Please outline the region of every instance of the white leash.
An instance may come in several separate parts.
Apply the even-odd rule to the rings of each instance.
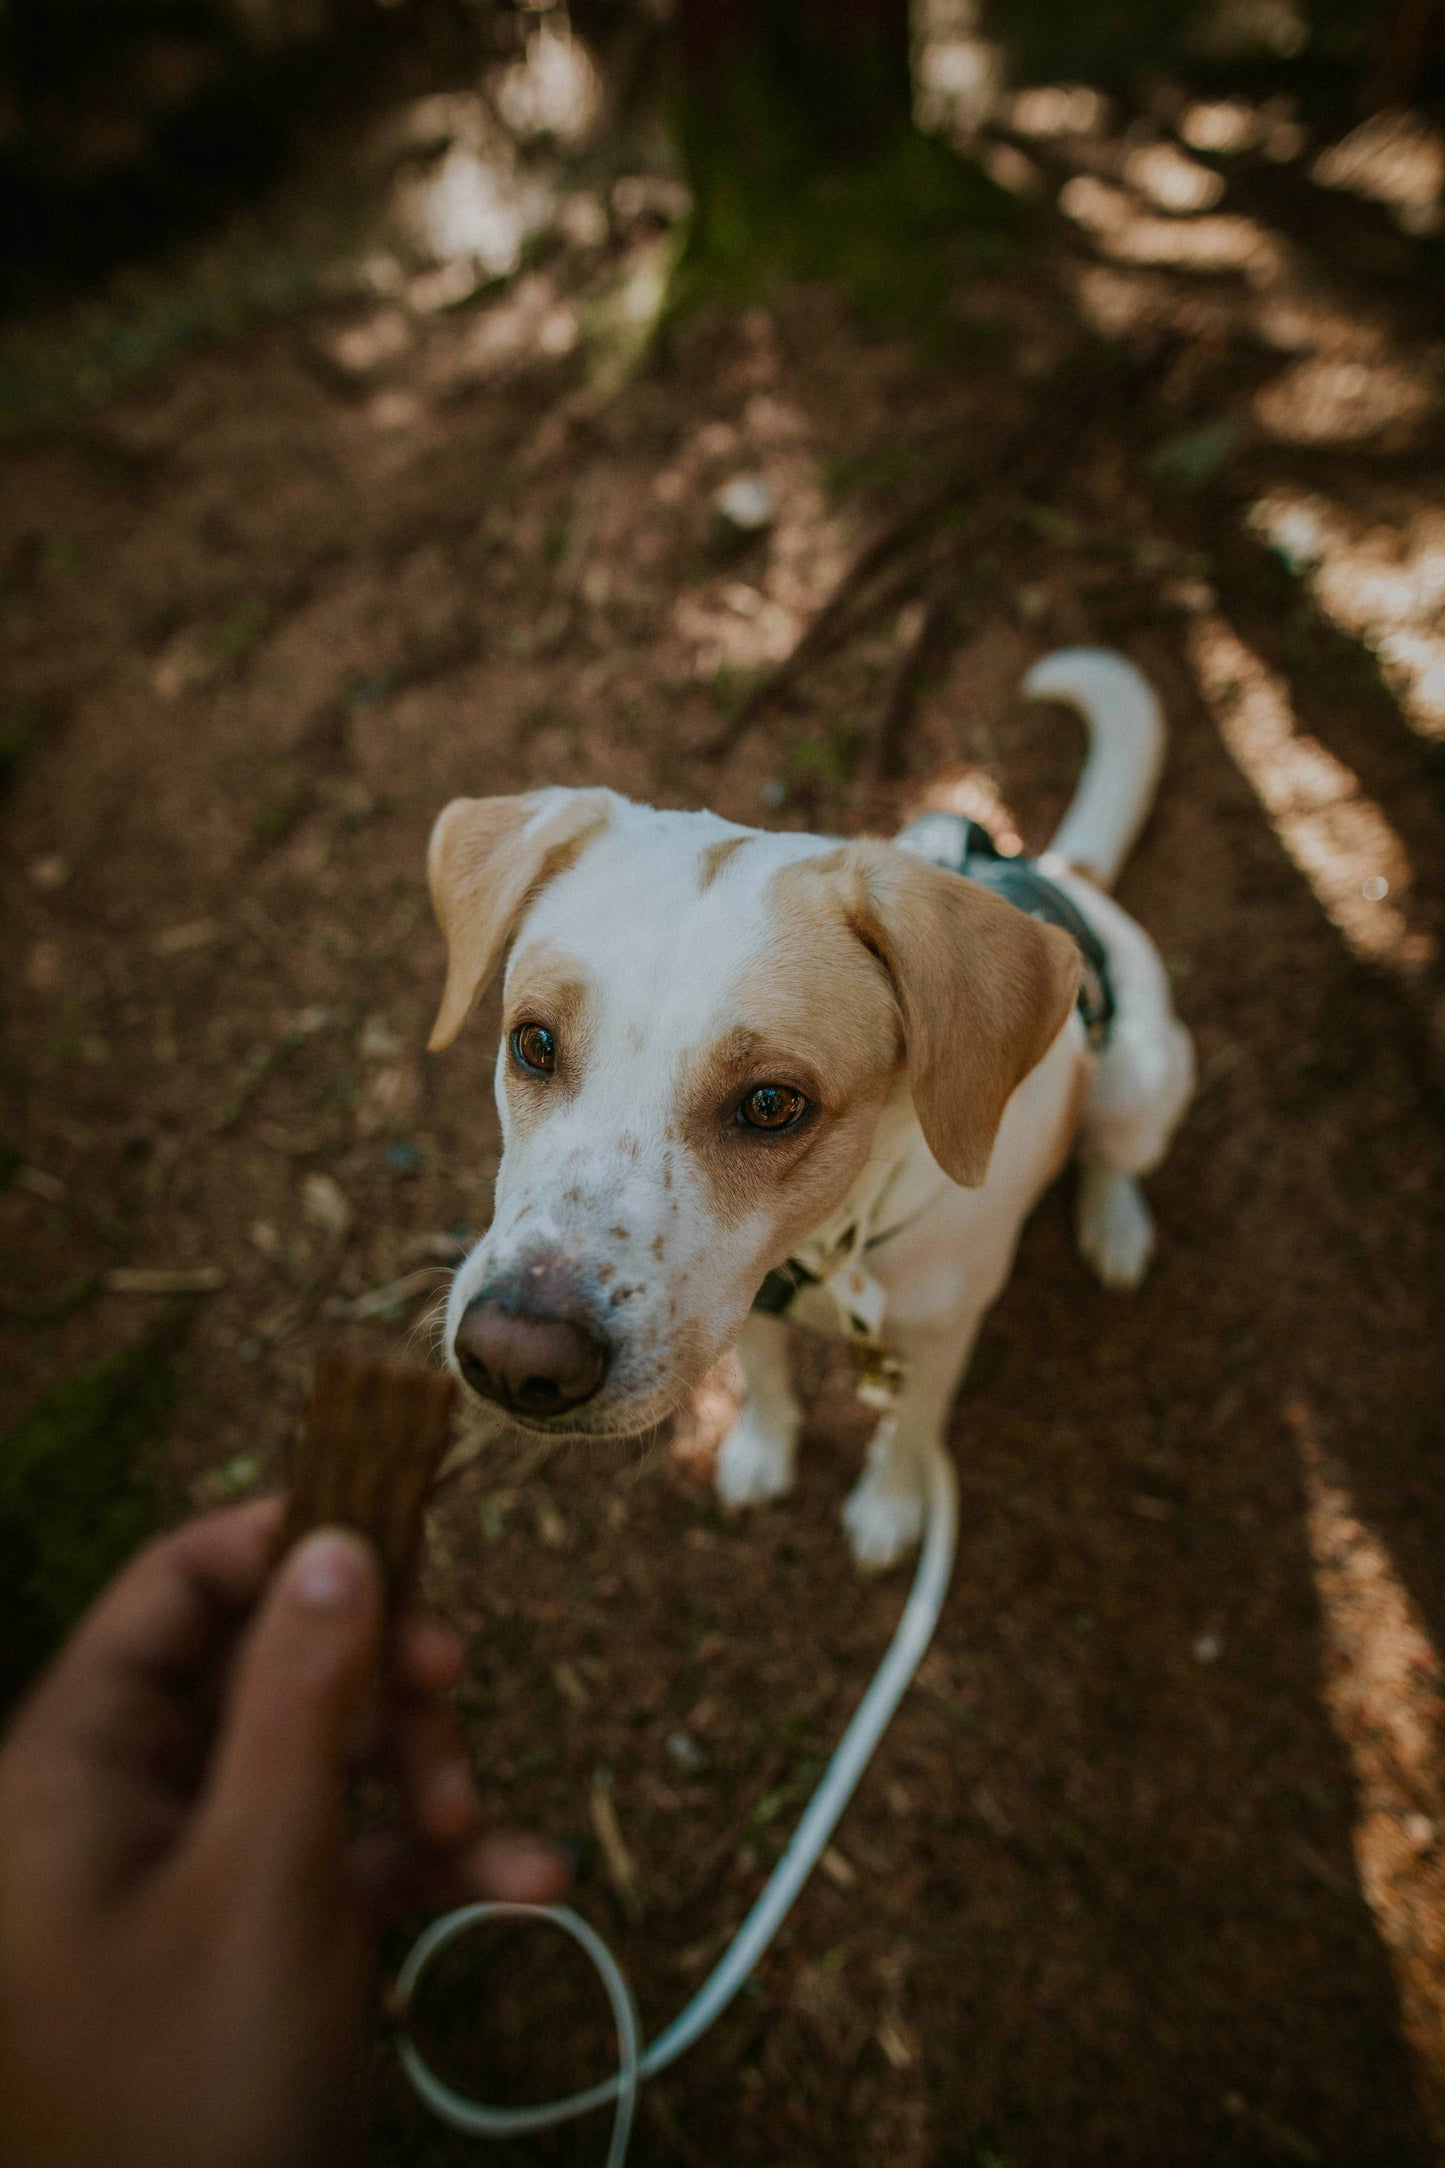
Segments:
[[[452,1911],[431,1925],[414,1944],[398,1976],[393,2005],[404,2020],[431,1961],[461,1936],[488,1920],[522,1917],[551,1921],[581,1945],[602,1979],[616,2022],[619,2061],[616,2074],[565,2099],[502,2109],[473,2101],[436,2077],[405,2032],[398,2045],[403,2067],[417,2094],[440,2119],[463,2133],[490,2138],[511,2137],[560,2124],[614,2101],[616,2105],[607,2168],[623,2168],[639,2084],[679,2058],[721,2014],[753,1971],[825,1848],[933,1636],[951,1575],[957,1532],[957,1489],[952,1463],[944,1449],[936,1449],[930,1461],[923,1542],[912,1587],[891,1642],[784,1854],[723,1957],[690,2003],[644,2052],[635,2005],[625,1978],[604,1942],[583,1919],[566,1907],[481,1902]]]

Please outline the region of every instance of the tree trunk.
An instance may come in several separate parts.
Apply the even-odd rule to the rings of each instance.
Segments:
[[[716,122],[735,122],[747,94],[791,115],[801,146],[806,141],[815,158],[862,156],[911,121],[908,0],[681,0],[675,27],[680,85],[687,103]]]

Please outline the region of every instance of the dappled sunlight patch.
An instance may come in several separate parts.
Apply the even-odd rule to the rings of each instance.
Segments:
[[[1385,205],[1406,233],[1429,236],[1445,228],[1445,135],[1418,114],[1396,110],[1376,114],[1315,159],[1311,176],[1323,186],[1348,191]]]
[[[1212,209],[1223,197],[1226,185],[1223,176],[1166,142],[1137,145],[1124,156],[1123,177],[1138,194],[1161,211],[1188,215]]]
[[[561,10],[544,20],[528,39],[523,58],[501,71],[493,91],[498,111],[506,124],[521,139],[546,135],[567,146],[580,145],[595,127],[603,108],[603,88],[598,68],[584,41],[575,35]]]
[[[1255,418],[1272,434],[1288,442],[1303,444],[1345,444],[1376,438],[1385,433],[1409,435],[1434,412],[1439,395],[1434,371],[1417,362],[1318,354],[1298,362],[1261,388],[1254,399]]]
[[[1283,352],[1312,352],[1373,358],[1383,351],[1385,340],[1381,324],[1368,315],[1341,307],[1335,299],[1301,283],[1261,295],[1253,317],[1258,334],[1270,345]]]
[[[365,375],[399,357],[411,344],[415,335],[413,325],[405,310],[386,306],[358,322],[339,328],[327,343],[327,349],[336,365],[350,374]]]
[[[1171,284],[1161,275],[1146,271],[1125,271],[1112,266],[1086,262],[1069,268],[1077,308],[1086,325],[1106,338],[1121,338],[1139,334],[1173,321],[1180,304]]]
[[[1385,1543],[1360,1519],[1349,1490],[1321,1447],[1309,1403],[1298,1400],[1284,1411],[1298,1449],[1305,1488],[1308,1539],[1323,1628],[1323,1694],[1329,1714],[1351,1760],[1358,1794],[1353,1841],[1360,1884],[1395,1974],[1404,2034],[1416,2057],[1423,2108],[1438,2140],[1445,2140],[1445,1669]]]
[[[652,236],[639,240],[626,254],[605,289],[588,303],[581,320],[587,349],[589,385],[598,398],[610,398],[623,388],[649,352],[666,303],[674,256],[670,237]]]
[[[1230,214],[1171,218],[1143,208],[1134,193],[1087,174],[1077,174],[1067,182],[1059,194],[1060,209],[1082,227],[1105,253],[1122,261],[1207,273],[1236,272],[1261,285],[1279,277],[1286,259],[1282,242],[1253,219]]]
[[[440,263],[471,262],[480,276],[504,277],[517,268],[526,241],[546,224],[552,209],[552,193],[541,182],[460,142],[455,142],[431,173],[406,180],[399,194],[398,214],[418,252]]]
[[[979,0],[917,0],[913,10],[913,70],[915,116],[918,127],[926,132],[943,134],[958,143],[968,142],[991,117],[1003,89],[1005,58],[1003,46],[982,34]]]
[[[579,329],[574,308],[560,295],[555,279],[547,272],[533,272],[522,277],[491,307],[479,313],[469,327],[455,356],[444,363],[448,379],[483,381],[537,357],[559,359],[571,351],[578,341]]]
[[[1208,154],[1229,156],[1258,152],[1275,162],[1285,163],[1300,155],[1307,140],[1303,129],[1294,118],[1292,101],[1276,98],[1257,105],[1238,98],[1195,101],[1185,108],[1177,123],[1177,133],[1191,148]]]
[[[722,669],[742,674],[781,660],[790,652],[801,628],[798,618],[746,582],[732,581],[681,594],[673,610],[673,622],[678,633],[694,650],[696,676],[710,680]]]
[[[1367,526],[1318,495],[1282,489],[1262,499],[1251,509],[1250,524],[1307,584],[1322,610],[1344,632],[1363,641],[1376,654],[1408,720],[1426,736],[1445,737],[1445,507],[1429,506],[1414,511],[1400,527],[1379,520]]]
[[[1217,614],[1196,618],[1186,634],[1187,653],[1198,687],[1234,760],[1254,790],[1284,848],[1309,883],[1319,903],[1358,958],[1413,973],[1434,959],[1433,937],[1414,923],[1408,908],[1413,869],[1403,843],[1349,766],[1296,723],[1287,687]]]
[[[1109,100],[1096,89],[1080,85],[1061,84],[1030,87],[1015,94],[1005,110],[1008,123],[1018,133],[1038,139],[1093,136],[1102,133],[1109,121]]]

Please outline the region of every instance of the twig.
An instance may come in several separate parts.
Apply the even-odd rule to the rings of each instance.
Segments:
[[[788,694],[800,673],[842,638],[851,615],[869,586],[894,558],[925,534],[963,493],[987,488],[1003,472],[1019,448],[1021,434],[1001,438],[985,461],[974,459],[949,471],[945,478],[917,498],[863,548],[803,632],[791,652],[756,689],[719,734],[711,749],[716,755],[726,752],[764,710]],[[874,612],[899,582],[895,581],[872,601]],[[906,570],[899,577],[906,584]]]
[[[1000,537],[1018,519],[1020,504],[1037,485],[1059,469],[1080,426],[1076,409],[1061,426],[1043,431],[1009,460],[1008,469],[988,496],[977,505],[952,543],[948,562],[922,612],[918,628],[895,665],[863,778],[876,787],[899,780],[906,771],[906,739],[925,678],[960,635],[958,602],[982,548]]]
[[[905,769],[904,746],[921,686],[929,668],[953,641],[958,581],[956,576],[938,589],[921,613],[917,631],[894,666],[883,711],[875,733],[871,753],[864,765],[863,781],[877,785],[898,781]]]
[[[645,1908],[639,1872],[623,1837],[613,1801],[611,1776],[599,1770],[594,1776],[589,1798],[590,1816],[609,1879],[628,1916],[635,1922],[641,1918]]]

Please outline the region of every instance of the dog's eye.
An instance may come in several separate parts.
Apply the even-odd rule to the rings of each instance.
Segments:
[[[738,1119],[744,1125],[757,1130],[777,1133],[794,1127],[809,1109],[809,1102],[801,1093],[790,1087],[765,1083],[749,1092],[738,1107]]]
[[[556,1065],[556,1043],[553,1033],[541,1024],[525,1023],[512,1030],[510,1041],[512,1053],[521,1067],[534,1073],[551,1074]]]

